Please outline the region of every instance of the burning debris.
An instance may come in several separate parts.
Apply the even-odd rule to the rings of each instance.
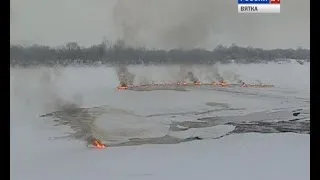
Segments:
[[[149,83],[146,79],[146,83],[142,83],[135,85],[133,84],[135,79],[136,75],[132,73],[128,70],[127,66],[121,65],[116,68],[117,75],[120,82],[117,88],[119,90],[128,90],[139,89],[141,88],[145,90],[150,88],[154,90],[161,89],[163,90],[176,89],[179,87],[192,86],[203,86],[226,87],[247,87],[262,88],[266,88],[275,87],[272,85],[265,85],[260,82],[257,84],[248,84],[241,80],[238,76],[233,73],[229,73],[226,78],[231,81],[226,81],[222,75],[219,72],[216,66],[209,72],[211,78],[206,82],[201,82],[199,78],[195,74],[192,70],[192,68],[181,65],[177,80],[176,82],[164,83],[166,82],[158,83],[153,83],[155,82]]]
[[[122,65],[118,67],[117,68],[116,70],[118,78],[120,82],[120,87],[127,87],[129,85],[133,85],[134,80],[135,76],[133,73],[129,72],[128,68],[125,66]]]
[[[186,79],[188,79],[190,81],[194,83],[198,83],[199,81],[200,80],[196,77],[192,71],[189,71],[187,74]]]
[[[87,147],[92,147],[100,149],[106,148],[106,146],[103,142],[102,144],[102,141],[92,136],[89,136],[87,139]]]

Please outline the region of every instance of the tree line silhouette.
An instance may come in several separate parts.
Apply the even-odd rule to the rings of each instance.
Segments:
[[[261,63],[273,61],[277,61],[287,59],[292,59],[310,61],[310,50],[301,48],[293,49],[281,49],[265,50],[260,48],[246,47],[241,47],[234,44],[228,47],[220,45],[211,51],[203,49],[195,49],[189,50],[177,49],[167,50],[147,49],[143,47],[139,48],[130,47],[125,45],[124,41],[120,40],[113,44],[107,41],[104,41],[100,44],[89,47],[81,47],[75,42],[68,42],[65,46],[57,47],[52,47],[40,45],[25,46],[19,45],[10,45],[10,64],[13,65],[27,66],[32,65],[45,65],[47,66],[60,65],[64,66],[72,64],[95,65],[108,64],[106,65],[127,64],[209,64],[213,64],[217,62],[224,63],[228,63],[232,61],[239,63]]]

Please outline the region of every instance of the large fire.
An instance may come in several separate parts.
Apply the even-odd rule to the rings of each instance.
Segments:
[[[275,86],[273,85],[254,84],[247,84],[243,82],[239,84],[231,84],[225,81],[222,80],[220,81],[209,83],[203,83],[199,81],[196,81],[192,83],[183,82],[169,83],[158,84],[156,83],[149,84],[133,85],[125,85],[121,84],[116,88],[119,90],[124,90],[141,87],[146,87],[163,86],[168,86],[172,85],[177,86],[196,86],[209,85],[219,87],[227,87],[236,86],[250,88],[270,88]]]

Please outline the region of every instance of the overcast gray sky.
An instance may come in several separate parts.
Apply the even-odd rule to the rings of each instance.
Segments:
[[[233,43],[240,45],[267,48],[295,48],[299,46],[310,48],[310,0],[281,0],[281,14],[237,14],[237,0],[11,0],[11,43],[40,44],[55,46],[63,45],[67,42],[74,41],[84,46],[100,43],[104,37],[112,41],[121,38],[125,40],[127,44],[152,48],[202,48],[213,49],[217,44],[229,45]]]

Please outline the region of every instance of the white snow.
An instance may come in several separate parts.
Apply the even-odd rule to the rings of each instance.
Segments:
[[[217,126],[202,128],[193,128],[180,132],[174,131],[176,132],[171,132],[168,134],[174,137],[182,138],[182,139],[190,137],[210,138],[217,138],[225,134],[234,130],[234,127],[229,125],[217,125]]]
[[[109,148],[101,151],[86,148],[83,142],[75,140],[50,140],[50,137],[59,136],[71,130],[67,127],[55,127],[50,119],[39,118],[39,115],[58,110],[59,106],[54,100],[70,101],[78,104],[82,107],[105,106],[108,111],[95,120],[97,125],[115,139],[122,141],[132,137],[157,137],[167,134],[177,137],[183,137],[198,136],[206,138],[214,138],[231,131],[235,127],[223,125],[207,128],[191,129],[178,133],[168,132],[169,123],[173,121],[194,121],[196,117],[192,115],[160,116],[145,118],[146,115],[195,111],[199,112],[222,108],[217,106],[206,106],[207,102],[227,103],[233,108],[246,108],[238,111],[217,111],[201,116],[226,116],[284,108],[295,108],[308,107],[309,93],[309,62],[302,65],[295,63],[271,64],[227,65],[218,65],[219,72],[230,79],[237,75],[244,81],[253,82],[259,80],[263,83],[273,84],[277,87],[272,90],[247,90],[247,95],[227,92],[200,90],[185,92],[162,91],[144,92],[137,92],[129,91],[119,92],[114,89],[118,84],[116,74],[112,68],[102,67],[96,68],[70,67],[57,69],[41,68],[11,68],[10,92],[11,138],[11,169],[11,179],[16,180],[51,180],[64,179],[68,180],[95,179],[114,179],[118,180],[127,179],[201,179],[280,180],[288,179],[293,180],[309,179],[310,143],[310,136],[290,133],[280,134],[260,134],[256,133],[229,135],[219,139],[210,139],[170,145],[149,145]],[[140,77],[147,77],[149,81],[166,81],[173,80],[178,67],[129,67]],[[195,72],[200,79],[204,80],[207,72],[204,67],[197,67]],[[262,94],[277,96],[274,98],[268,98]],[[261,96],[249,95],[260,92]]]
[[[310,178],[309,169],[309,163],[310,150],[309,135],[283,134],[271,134],[267,135],[255,134],[243,134],[229,136],[216,140],[212,140],[184,143],[176,145],[148,145],[133,147],[127,147],[111,148],[103,151],[97,150],[89,150],[77,142],[55,142],[50,145],[39,143],[32,153],[22,151],[18,154],[13,148],[12,153],[19,157],[12,157],[11,168],[11,175],[12,179],[32,179],[36,180],[45,179],[49,180],[64,179],[75,179],[79,180],[96,179],[153,179],[157,180],[168,179],[220,179],[229,180],[240,179],[251,180],[262,179],[284,180],[282,179],[298,180]]]

